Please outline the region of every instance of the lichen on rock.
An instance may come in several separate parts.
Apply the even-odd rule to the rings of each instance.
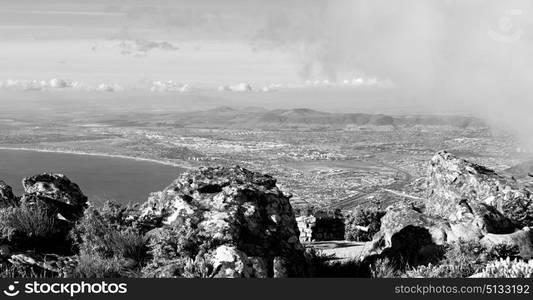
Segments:
[[[152,235],[152,244],[157,245],[161,237],[178,228],[182,233],[191,236],[188,257],[194,259],[201,258],[209,261],[212,267],[210,277],[296,277],[306,276],[308,272],[303,247],[299,241],[299,233],[289,198],[276,187],[276,180],[270,176],[253,172],[237,166],[232,168],[218,167],[206,167],[183,174],[163,191],[152,194],[147,202],[141,207],[141,219],[147,224],[151,224],[158,233]],[[162,258],[175,259],[166,251]],[[179,258],[181,253],[173,253]]]
[[[519,185],[514,179],[504,177],[487,168],[457,157],[445,151],[440,151],[431,159],[427,174],[427,200],[426,205],[427,213],[444,217],[460,219],[462,215],[470,214],[480,218],[485,221],[487,232],[492,233],[511,233],[516,227],[533,226],[533,196],[528,189]]]
[[[519,185],[515,180],[501,176],[492,170],[457,157],[445,151],[440,151],[431,159],[425,180],[426,199],[419,208],[403,204],[390,207],[381,221],[380,231],[375,235],[368,255],[395,256],[401,255],[411,264],[426,263],[438,258],[438,251],[425,251],[440,245],[460,241],[470,241],[487,245],[494,245],[499,242],[518,247],[523,257],[531,257],[533,253],[533,239],[528,226],[533,225],[533,196],[528,189]]]

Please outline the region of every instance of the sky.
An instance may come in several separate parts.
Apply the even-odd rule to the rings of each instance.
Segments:
[[[300,79],[297,72],[298,67],[289,54],[279,50],[257,51],[252,44],[253,36],[265,22],[268,14],[263,9],[274,9],[274,6],[252,5],[245,1],[229,1],[222,6],[220,1],[67,1],[13,1],[1,0],[0,11],[0,55],[11,59],[0,61],[0,78],[37,79],[56,77],[93,82],[111,81],[126,85],[131,85],[144,80],[171,80],[198,85],[232,84],[248,80],[260,83],[276,81],[295,81]]]
[[[16,1],[0,0],[0,55],[11,58],[0,62],[0,78],[11,77],[24,79],[54,76],[79,77],[86,80],[111,80],[126,83],[143,80],[173,80],[207,84],[249,81],[261,82],[311,80],[341,81],[359,76],[372,76],[389,80],[419,93],[425,90],[456,88],[464,79],[481,86],[497,81],[522,80],[527,85],[532,80],[527,71],[533,62],[528,53],[532,50],[530,30],[533,21],[530,9],[531,1],[429,0],[409,0],[403,3],[387,0],[275,0],[271,1],[249,0],[142,1],[138,0],[20,0]]]
[[[192,1],[146,0],[0,0],[0,56],[7,59],[0,60],[0,80],[65,78],[92,83],[113,82],[126,86],[133,86],[156,80],[171,80],[200,87],[214,87],[245,82],[258,86],[274,83],[324,82],[329,83],[351,82],[354,78],[373,79],[391,84],[376,85],[376,89],[386,89],[401,104],[423,104],[429,107],[456,106],[506,122],[528,134],[533,131],[533,121],[529,121],[533,103],[530,97],[533,93],[533,2],[528,0],[407,0],[403,1],[381,0],[198,0]]]

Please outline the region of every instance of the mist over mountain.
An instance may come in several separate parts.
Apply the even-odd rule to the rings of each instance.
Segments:
[[[460,128],[475,127],[488,127],[489,123],[479,118],[466,116],[442,115],[394,115],[359,113],[333,113],[303,108],[270,110],[259,108],[246,108],[238,109],[225,106],[214,109],[173,114],[164,124],[178,124],[188,127],[218,127],[241,128],[268,128],[282,130],[289,127],[320,127],[335,129],[340,129],[350,126],[386,126],[395,127],[400,126],[404,127],[419,126],[447,126]]]

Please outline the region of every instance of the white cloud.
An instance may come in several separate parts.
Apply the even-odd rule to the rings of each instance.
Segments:
[[[176,83],[171,80],[167,80],[169,81],[153,81],[151,85],[150,90],[152,92],[178,92],[182,93],[187,92],[192,88],[187,84],[184,84]]]
[[[0,88],[12,90],[31,91],[41,91],[45,90],[50,91],[72,90],[81,91],[102,91],[111,92],[122,91],[125,89],[118,84],[110,83],[102,83],[96,86],[92,86],[78,81],[73,81],[65,79],[55,78],[47,80],[41,80],[31,79],[33,80],[8,79],[4,81],[0,81]]]
[[[219,86],[218,89],[220,91],[224,91],[243,92],[249,92],[253,91],[251,84],[247,83],[238,83],[238,84],[226,86],[226,85]]]

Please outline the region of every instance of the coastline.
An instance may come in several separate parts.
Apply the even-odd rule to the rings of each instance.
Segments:
[[[164,165],[169,166],[182,168],[187,169],[192,169],[193,167],[181,164],[179,164],[168,161],[146,158],[131,156],[115,154],[97,153],[84,152],[78,151],[60,150],[40,149],[36,148],[20,147],[12,147],[0,146],[0,150],[7,150],[30,151],[52,153],[68,154],[75,155],[96,156],[113,158],[128,159],[132,160],[150,162]]]

